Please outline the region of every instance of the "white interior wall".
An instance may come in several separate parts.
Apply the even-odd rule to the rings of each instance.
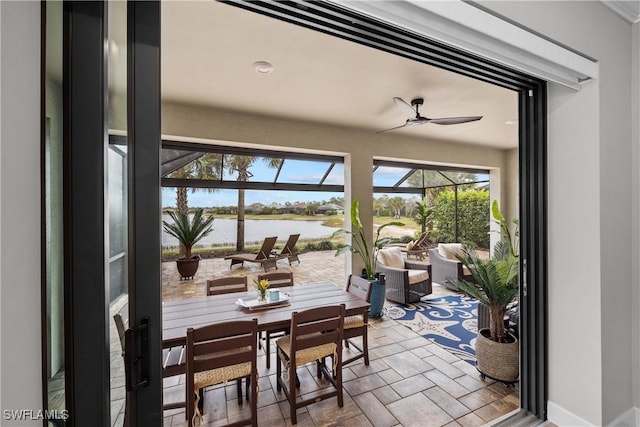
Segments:
[[[40,151],[40,3],[1,1],[0,7],[0,202],[0,334],[2,345],[0,349],[0,409],[31,409],[35,411],[42,408],[40,301],[40,177],[37,171]],[[20,426],[41,426],[43,421],[28,420],[19,422]]]
[[[631,130],[632,134],[632,190],[631,194],[632,208],[631,236],[640,236],[640,112],[640,78],[633,78],[631,82],[631,90],[632,98],[631,102],[632,124]],[[632,239],[632,283],[633,287],[632,310],[632,326],[634,330],[631,341],[633,346],[631,376],[633,380],[633,403],[636,408],[640,408],[640,286],[640,238]],[[632,61],[631,76],[640,76],[640,23],[635,23],[632,28],[632,50],[631,55]]]
[[[502,2],[486,1],[483,5],[553,39],[599,60],[600,79],[586,84],[578,94],[552,86],[549,90],[549,263],[550,374],[549,378],[550,418],[560,411],[596,425],[607,424],[633,406],[631,369],[638,364],[638,355],[632,353],[631,338],[637,328],[631,313],[634,290],[638,285],[637,277],[632,281],[631,257],[632,243],[639,235],[631,233],[632,194],[631,141],[631,26],[599,2]]]

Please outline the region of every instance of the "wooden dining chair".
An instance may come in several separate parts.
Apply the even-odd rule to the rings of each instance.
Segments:
[[[163,341],[162,348],[162,377],[164,378],[184,374],[186,370],[186,356],[185,347],[182,340],[169,340]],[[113,317],[120,340],[123,360],[125,359],[125,333],[128,327],[128,304],[125,304]],[[181,408],[185,407],[185,401],[163,403],[163,410],[168,410]],[[127,402],[125,402],[125,427],[131,425],[129,418],[127,407]],[[125,372],[129,368],[125,362],[124,366]]]
[[[187,331],[187,337],[186,350],[187,354],[186,375],[186,410],[188,425],[192,426],[196,417],[202,422],[202,417],[199,407],[199,401],[204,398],[204,388],[215,384],[225,384],[229,381],[247,379],[247,394],[250,405],[250,417],[233,422],[228,426],[257,425],[257,334],[258,326],[257,319],[216,323],[196,329],[190,327]],[[242,398],[237,402],[242,405]]]
[[[247,291],[247,276],[239,276],[237,277],[226,277],[214,279],[207,280],[207,295],[214,295],[230,293],[237,292]]]
[[[113,315],[114,322],[117,330],[121,347],[121,355],[124,363],[125,359],[125,334],[128,323],[128,304],[125,304],[120,310],[119,312]],[[125,401],[124,418],[123,427],[128,427],[132,425],[131,417],[129,409],[129,396],[128,392],[125,392]],[[125,373],[128,369],[127,364],[125,361],[124,365]]]
[[[297,424],[297,409],[328,398],[337,397],[338,406],[343,407],[342,370],[342,347],[345,304],[313,308],[292,314],[290,334],[280,338],[276,341],[277,347],[277,391],[284,390],[290,405],[291,424]],[[311,398],[305,400],[299,399],[297,389],[297,367],[316,361],[318,378],[324,377],[334,387],[323,393],[313,393]],[[326,357],[332,358],[332,369],[330,373],[326,365]],[[283,377],[283,366],[287,375]]]
[[[294,286],[293,272],[275,272],[273,273],[264,273],[258,275],[257,280],[260,281],[265,279],[269,281],[270,285],[270,288],[274,288],[288,286]],[[265,334],[265,342],[266,364],[267,369],[270,369],[270,362],[271,356],[270,347],[271,339],[275,337],[282,336],[288,332],[288,328],[274,331],[267,331]]]
[[[353,347],[358,350],[357,354],[343,361],[342,366],[364,357],[364,365],[369,366],[368,339],[368,309],[361,315],[355,315],[346,317],[344,321],[344,346],[349,349]],[[370,302],[372,287],[371,282],[359,276],[350,275],[347,284],[347,292],[367,302]],[[362,348],[349,340],[357,337],[361,337],[362,343]]]

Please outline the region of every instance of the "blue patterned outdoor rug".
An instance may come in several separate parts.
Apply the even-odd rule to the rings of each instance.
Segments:
[[[477,300],[462,295],[451,295],[442,297],[424,298],[419,303],[409,304],[403,304],[385,308],[385,315],[408,327],[417,333],[439,345],[455,355],[475,366],[475,342],[477,334]]]

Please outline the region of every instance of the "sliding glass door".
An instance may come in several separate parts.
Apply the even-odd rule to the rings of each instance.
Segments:
[[[42,318],[48,322],[42,344],[49,356],[45,367],[50,396],[45,403],[47,409],[67,409],[67,425],[85,426],[162,425],[162,395],[160,325],[160,194],[159,153],[160,147],[159,2],[65,2],[44,2],[47,68],[43,76],[48,100],[42,120],[47,131],[43,139],[46,240],[44,245],[47,275],[42,284],[48,295]],[[113,317],[121,314],[125,327],[134,331],[125,352]],[[130,363],[125,363],[124,354],[131,355]]]

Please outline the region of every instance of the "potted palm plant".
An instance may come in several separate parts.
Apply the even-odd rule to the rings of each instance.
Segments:
[[[462,279],[451,280],[458,286],[459,291],[477,300],[488,307],[490,328],[479,329],[476,343],[477,369],[480,371],[482,378],[487,377],[506,383],[511,383],[517,381],[519,374],[519,345],[516,337],[508,333],[504,324],[506,308],[517,296],[519,292],[519,259],[517,249],[517,221],[514,221],[516,227],[513,233],[498,207],[497,200],[492,203],[492,214],[495,220],[500,226],[502,239],[495,245],[492,259],[480,259],[474,250],[465,245],[462,254],[457,257],[468,269],[477,283],[472,283]]]
[[[176,260],[178,271],[181,277],[185,279],[193,277],[198,270],[200,257],[198,256],[192,256],[192,247],[204,237],[210,234],[213,229],[211,225],[215,217],[211,216],[204,217],[202,208],[196,210],[191,220],[188,214],[180,211],[174,212],[168,212],[173,222],[163,221],[163,230],[174,237],[184,246],[185,252],[185,257]]]
[[[336,256],[346,252],[358,254],[364,263],[364,267],[362,275],[374,285],[372,289],[369,313],[369,317],[380,317],[384,303],[385,288],[384,275],[381,277],[376,273],[377,259],[378,251],[391,240],[388,238],[380,238],[380,234],[383,229],[389,226],[404,226],[404,223],[397,221],[392,221],[378,227],[372,247],[368,244],[362,223],[360,219],[359,208],[359,201],[354,199],[351,206],[350,216],[352,228],[351,230],[341,229],[335,231],[331,236],[331,238],[347,234],[351,236],[352,240],[351,244],[346,244],[339,247],[336,252]]]

